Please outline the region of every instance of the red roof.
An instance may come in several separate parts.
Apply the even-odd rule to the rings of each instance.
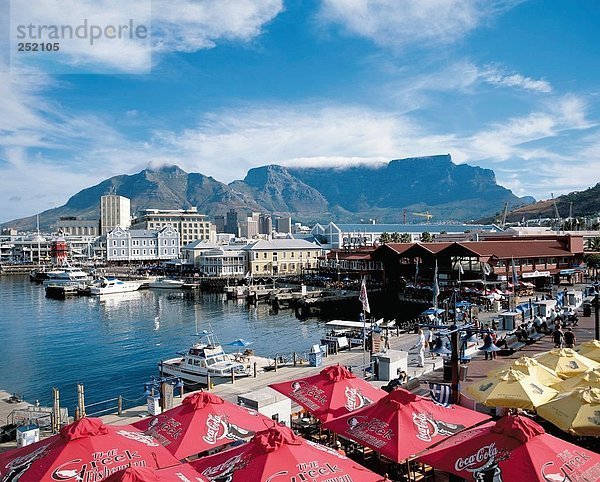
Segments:
[[[573,256],[573,253],[568,250],[563,244],[556,240],[525,240],[521,241],[498,241],[468,242],[454,243],[459,246],[473,253],[479,257],[495,257],[499,259],[522,258],[556,257]]]

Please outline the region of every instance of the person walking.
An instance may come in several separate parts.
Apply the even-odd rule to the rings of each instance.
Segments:
[[[572,327],[569,327],[564,333],[563,338],[564,336],[564,341],[566,349],[567,348],[574,348],[575,342],[576,344],[576,339],[575,335],[572,331]]]
[[[552,335],[555,347],[556,348],[561,348],[563,347],[564,339],[564,334],[559,325],[558,325],[553,332]]]
[[[430,349],[431,358],[435,360],[435,354],[431,351],[434,346],[434,341],[433,343],[434,338],[433,334],[433,330],[431,327],[428,331],[426,338],[426,348]]]
[[[426,343],[426,339],[424,334],[423,329],[419,329],[418,333],[419,337],[417,343],[410,349],[416,349],[418,350],[419,362],[418,367],[423,367],[424,365],[424,352]]]

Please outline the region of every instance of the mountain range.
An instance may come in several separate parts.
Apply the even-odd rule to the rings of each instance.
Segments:
[[[266,212],[282,215],[290,215],[298,222],[358,222],[362,219],[376,218],[378,222],[397,223],[414,220],[425,221],[415,213],[431,214],[434,221],[450,220],[466,221],[497,213],[507,201],[512,208],[536,201],[530,197],[518,197],[509,190],[497,184],[494,171],[464,164],[453,164],[450,154],[397,160],[375,167],[370,166],[301,168],[270,165],[250,169],[245,178],[227,184],[199,173],[187,173],[175,165],[153,169],[147,168],[136,174],[115,176],[72,196],[65,205],[40,213],[40,226],[45,229],[52,228],[60,217],[75,216],[84,219],[98,219],[100,197],[110,192],[130,198],[133,211],[144,208],[169,209],[184,209],[196,206],[199,212],[212,216],[226,213],[230,209]],[[35,215],[2,224],[22,230],[35,228]]]

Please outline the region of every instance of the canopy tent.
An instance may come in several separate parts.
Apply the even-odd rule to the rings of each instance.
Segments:
[[[587,387],[589,388],[576,388],[572,391],[561,395],[549,402],[538,407],[537,412],[539,415],[565,431],[575,435],[586,436],[600,437],[600,389]]]
[[[522,356],[513,362],[510,367],[534,378],[534,379],[547,386],[552,386],[562,380],[553,370],[541,364],[535,359],[530,357]],[[501,371],[506,369],[506,367],[501,367],[501,369],[494,370],[488,373],[488,375],[493,376]]]
[[[115,426],[107,426],[98,418],[84,418],[62,428],[58,434],[30,445],[0,454],[0,480],[6,481],[21,480],[21,481],[52,482],[63,480],[91,480],[98,481],[103,480],[113,473],[130,466],[145,467],[156,469],[178,465],[179,461],[152,437],[129,425]]]
[[[270,385],[270,387],[283,394],[306,409],[318,419],[323,422],[342,416],[371,404],[386,396],[386,392],[373,386],[364,380],[357,377],[343,366],[333,365],[322,370],[319,374],[308,377]]]
[[[376,403],[357,411],[325,423],[324,427],[338,434],[371,448],[392,460],[400,462],[434,444],[469,427],[489,419],[489,416],[455,405],[445,407],[398,387]]]
[[[308,481],[313,482],[338,481],[384,482],[384,477],[374,473],[334,450],[318,444],[306,441],[284,426],[276,426],[257,434],[250,442],[229,450],[191,462],[192,466],[205,477],[211,481],[248,482]]]
[[[557,391],[544,385],[533,378],[514,368],[503,369],[489,377],[466,387],[467,394],[476,401],[487,406],[527,409],[532,409],[554,398],[558,393]]]
[[[130,467],[115,473],[105,480],[105,482],[171,482],[176,481],[199,482],[208,482],[208,479],[204,478],[194,469],[188,464],[182,464],[176,466],[164,469],[156,470],[148,468],[136,467]]]
[[[156,438],[163,446],[175,456],[180,459],[242,439],[249,439],[256,432],[272,426],[274,422],[269,418],[253,410],[230,403],[211,393],[203,392],[197,392],[186,397],[181,405],[166,411],[161,414],[138,421],[133,426]]]
[[[465,431],[443,442],[420,456],[419,460],[439,469],[452,473],[469,481],[495,480],[514,481],[541,482],[575,480],[588,481],[597,480],[600,475],[600,455],[572,444],[546,433],[542,427],[527,417],[509,415],[496,422],[491,422],[479,427]]]
[[[596,368],[600,367],[600,363],[594,361],[577,353],[574,350],[567,348],[560,349],[556,348],[547,352],[541,354],[535,357],[538,362],[552,369],[562,378],[568,378],[584,372],[591,368]]]

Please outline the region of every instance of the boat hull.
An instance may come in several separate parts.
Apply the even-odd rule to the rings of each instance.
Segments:
[[[206,373],[192,372],[183,368],[184,362],[184,358],[175,358],[159,363],[159,368],[162,372],[162,376],[172,376],[181,378],[185,384],[197,384],[208,385],[208,374]],[[231,373],[226,374],[210,373],[210,382],[216,384],[229,382],[232,380]],[[235,379],[249,376],[247,372],[235,372]],[[232,364],[235,368],[239,364]]]

